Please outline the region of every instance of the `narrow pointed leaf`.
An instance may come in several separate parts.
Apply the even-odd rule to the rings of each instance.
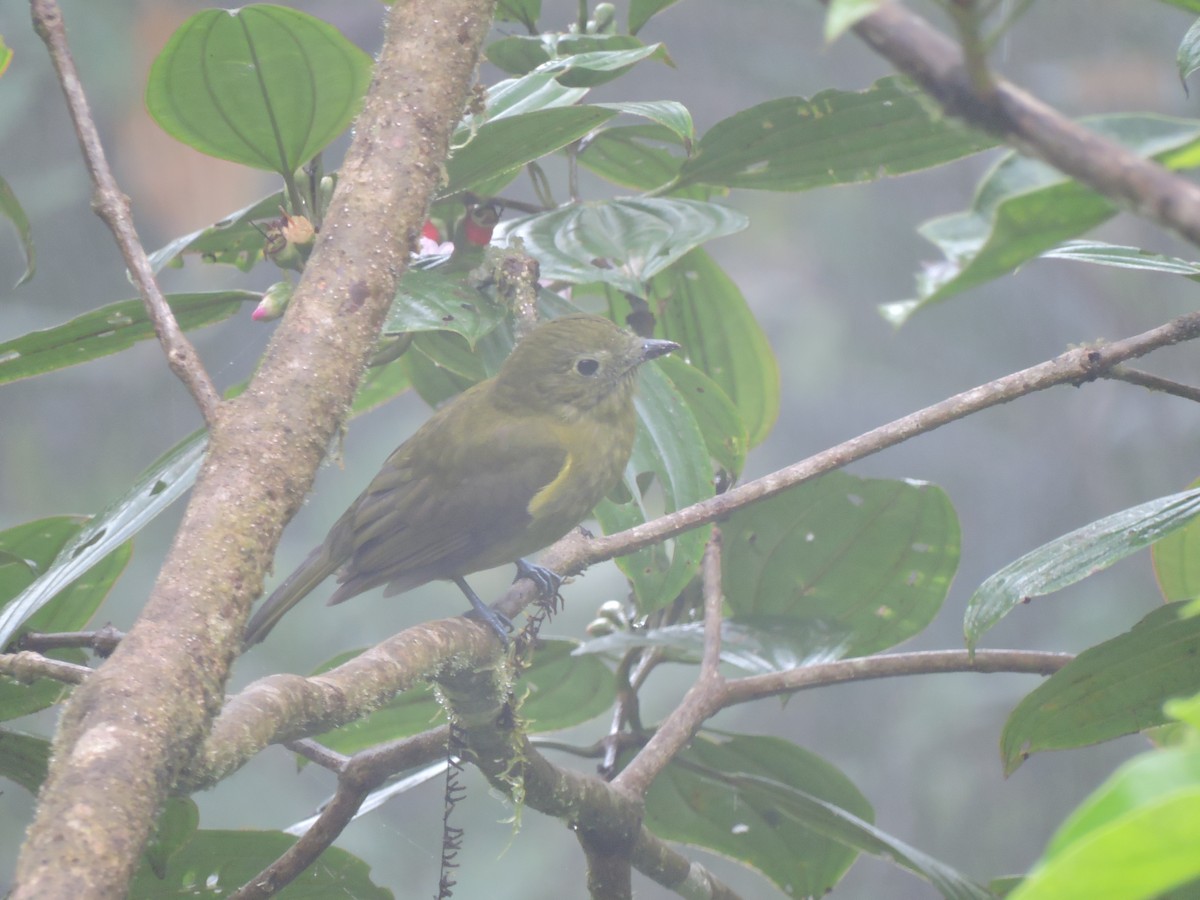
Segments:
[[[232,265],[243,271],[248,271],[262,259],[265,236],[259,222],[277,218],[284,203],[283,192],[275,192],[209,226],[175,239],[150,255],[151,266],[156,273],[169,266],[181,266],[185,256],[194,255],[204,262]]]
[[[1179,275],[1195,280],[1200,279],[1200,263],[1193,262],[1143,250],[1135,247],[1114,245],[1095,241],[1070,241],[1041,254],[1041,258],[1068,260],[1142,271]]]
[[[6,180],[0,176],[0,215],[9,220],[17,234],[26,265],[25,270],[16,282],[15,286],[20,286],[32,278],[36,270],[36,253],[30,224],[22,206]],[[0,40],[0,75],[7,62],[2,52],[7,49]]]
[[[677,175],[683,158],[663,146],[672,144],[673,133],[665,127],[654,125],[635,125],[604,128],[593,135],[582,145],[577,157],[579,164],[615,184],[640,191],[652,191],[672,181]]]
[[[625,101],[614,103],[596,103],[597,106],[614,109],[625,114],[641,117],[661,126],[674,134],[685,148],[689,148],[695,136],[694,124],[690,113],[684,105],[676,101]]]
[[[195,15],[178,28],[152,64],[146,94],[146,106],[159,125],[174,137],[210,155],[289,176],[346,129],[359,108],[372,74],[372,60],[334,27],[306,13],[268,4],[258,4],[234,10],[206,10]]]
[[[1177,66],[1180,80],[1186,92],[1187,88],[1187,78],[1200,67],[1200,19],[1188,29],[1177,50]]]
[[[207,445],[206,432],[197,432],[179,444],[144,471],[126,493],[89,522],[83,529],[63,546],[47,569],[17,597],[0,611],[0,648],[8,642],[22,623],[63,589],[136,533],[191,486],[200,467]]]
[[[938,246],[945,258],[919,273],[917,298],[885,305],[881,310],[886,319],[898,325],[922,307],[1010,273],[1026,262],[1106,221],[1118,211],[1111,201],[1063,175],[1045,163],[1009,153],[987,174],[977,189],[973,205],[968,211],[928,221],[920,229],[922,235]],[[1200,161],[1200,126],[1193,120],[1151,116],[1117,115],[1085,119],[1082,124],[1140,155],[1155,159],[1173,171],[1195,167]]]
[[[1000,740],[1005,773],[1010,774],[1033,752],[1086,746],[1163,724],[1168,720],[1162,706],[1168,699],[1200,693],[1200,671],[1195,662],[1200,656],[1200,618],[1180,618],[1179,603],[1152,612],[1128,632],[1084,651],[1024,698],[1009,717]]]
[[[720,386],[699,369],[670,355],[659,361],[658,365],[688,405],[699,427],[710,455],[716,464],[736,479],[741,473],[749,446],[749,441],[745,426],[736,407]]]
[[[980,636],[1023,601],[1057,591],[1108,567],[1119,560],[1188,524],[1200,511],[1200,488],[1153,500],[1096,521],[1033,550],[986,579],[969,600],[964,625],[968,647],[974,648]]]
[[[155,337],[153,329],[141,300],[128,300],[107,305],[52,328],[29,333],[0,345],[0,384],[26,378],[89,361],[121,351],[137,343]],[[167,300],[181,328],[188,330],[213,324],[232,316],[244,302],[257,303],[261,295],[245,291],[222,291],[210,293],[168,295]]]
[[[735,621],[761,623],[766,619],[791,619],[808,624],[852,656],[868,655],[898,643],[922,631],[941,607],[957,565],[961,539],[955,511],[941,488],[925,483],[860,478],[835,471],[735,513],[723,524],[725,593]]]
[[[635,34],[655,15],[673,4],[679,0],[631,0],[629,11],[628,27],[631,34]]]

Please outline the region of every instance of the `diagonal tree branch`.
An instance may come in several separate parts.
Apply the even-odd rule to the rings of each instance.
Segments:
[[[65,23],[55,0],[31,0],[34,29],[46,45],[63,90],[88,171],[93,181],[93,208],[113,234],[171,368],[190,391],[210,429],[215,424],[220,398],[196,350],[180,328],[160,289],[133,223],[128,197],[122,192],[110,168],[67,42]]]
[[[1200,186],[1070,120],[1051,107],[1011,83],[994,76],[979,84],[958,45],[897,2],[885,2],[853,28],[857,35],[943,105],[946,112],[995,135],[1026,154],[1039,158],[1125,207],[1183,236],[1191,243],[1200,247]]]
[[[425,623],[395,635],[356,659],[314,678],[279,674],[253,683],[228,703],[179,787],[198,790],[229,774],[270,744],[312,734],[359,717],[376,708],[394,693],[437,674],[447,658],[482,667],[495,658],[496,648],[485,630],[468,619],[457,618]],[[543,553],[540,562],[558,572],[572,575],[595,563],[621,555],[722,518],[740,508],[976,412],[1061,384],[1079,385],[1103,376],[1114,366],[1166,346],[1200,337],[1200,313],[1192,313],[1130,338],[1101,345],[1074,349],[1050,360],[965,391],[718,496],[614,535],[588,540],[575,531]],[[537,596],[531,581],[522,578],[495,605],[505,615],[512,619]]]
[[[291,304],[245,394],[217,407],[208,455],[175,540],[144,611],[110,659],[77,689],[64,711],[34,820],[18,862],[13,898],[123,897],[160,804],[202,742],[223,701],[229,668],[240,650],[242,627],[286,520],[298,509],[331,440],[342,422],[419,230],[472,82],[493,7],[489,0],[446,0],[437,4],[398,3],[389,7],[383,50],[323,228]]]

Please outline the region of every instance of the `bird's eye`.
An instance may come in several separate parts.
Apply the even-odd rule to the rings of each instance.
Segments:
[[[600,364],[595,358],[582,358],[577,361],[575,365],[575,370],[580,374],[584,376],[592,376],[599,370]]]

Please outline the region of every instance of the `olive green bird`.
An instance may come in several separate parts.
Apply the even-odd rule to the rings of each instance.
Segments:
[[[339,585],[327,602],[334,605],[383,584],[389,597],[434,580],[455,581],[479,615],[506,642],[511,623],[485,605],[464,580],[465,575],[516,560],[519,576],[533,577],[544,590],[560,581],[556,575],[521,558],[554,542],[579,523],[619,481],[630,455],[637,426],[633,398],[639,365],[679,348],[674,342],[637,337],[598,315],[571,315],[548,321],[520,341],[495,377],[475,385],[442,407],[386,460],[378,474],[333,526],[326,538],[274,592],[250,620],[245,635],[246,647],[261,641],[289,609],[336,571]]]

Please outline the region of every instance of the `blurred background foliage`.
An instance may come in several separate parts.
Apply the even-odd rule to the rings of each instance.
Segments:
[[[748,457],[745,478],[763,474],[952,393],[1057,354],[1071,344],[1139,332],[1195,306],[1188,280],[1047,260],[921,312],[899,330],[884,322],[877,305],[914,296],[914,274],[938,253],[915,230],[919,222],[966,208],[994,153],[915,175],[795,194],[736,191],[730,201],[752,224],[707,248],[738,284],[771,340],[782,371],[782,412],[771,436]],[[1133,737],[1065,754],[1038,754],[1006,781],[998,749],[1006,714],[1037,682],[1028,676],[953,675],[846,685],[723,713],[714,726],[787,738],[837,764],[874,806],[879,826],[976,877],[1029,868],[1056,825],[1118,762],[1146,745]],[[1195,412],[1182,401],[1109,382],[1033,396],[970,418],[853,466],[854,475],[931,480],[945,490],[958,512],[963,538],[960,572],[938,619],[903,649],[960,647],[965,600],[986,576],[1037,545],[1109,513],[1182,489],[1196,476]],[[99,511],[151,461],[200,424],[192,403],[151,342],[124,354],[5,387],[0,403],[0,529],[47,515]],[[21,3],[0,6],[0,32],[16,55],[0,84],[0,162],[32,222],[40,264],[34,280],[11,291],[24,266],[13,240],[0,241],[0,341],[63,321],[101,304],[135,296],[106,230],[89,210],[89,186],[53,74]],[[171,1],[62,0],[73,46],[105,144],[148,249],[210,223],[278,187],[268,175],[203,156],[161,133],[141,103],[149,63],[181,20],[211,4]],[[822,7],[779,0],[684,0],[651,21],[640,37],[665,41],[675,67],[648,61],[592,99],[678,99],[692,111],[698,134],[740,109],[778,97],[868,87],[890,68],[851,37],[825,45]],[[999,43],[992,58],[999,71],[1069,115],[1138,110],[1192,117],[1197,101],[1180,87],[1173,54],[1192,19],[1164,5],[1104,0],[1059,0],[1035,5]],[[562,897],[578,892],[578,845],[560,823],[525,814],[519,842],[480,778],[458,814],[468,830],[458,897]],[[987,635],[985,646],[1077,651],[1127,629],[1161,602],[1144,553],[1093,579],[1017,611]],[[239,663],[231,690],[298,657],[316,664],[335,646],[359,645],[462,604],[451,585],[433,585],[394,603],[367,597],[335,610],[307,603],[286,619],[268,644]],[[276,571],[289,571],[319,538],[381,460],[424,417],[427,408],[412,393],[357,421],[284,538]],[[406,884],[433,892],[440,851],[439,785],[430,785],[354,824],[339,844],[370,863],[375,880],[406,896]],[[312,767],[296,776],[289,754],[277,747],[198,800],[204,828],[282,827],[308,815],[330,790],[327,777]],[[250,319],[245,311],[193,337],[222,389],[248,376],[270,332]],[[131,562],[105,610],[118,627],[128,627],[149,589],[180,514],[176,508],[139,536]],[[615,567],[605,564],[568,588],[568,607],[548,631],[577,637],[602,602],[626,590]],[[931,886],[863,857],[838,888],[844,897],[934,897]],[[374,1],[293,4],[333,23],[368,53],[378,49],[380,10]],[[1195,250],[1124,214],[1100,228],[1096,237],[1189,258]],[[32,798],[8,789],[0,797],[0,873],[10,873]],[[643,715],[651,721],[674,706],[693,670],[660,670]],[[229,274],[192,264],[164,276],[171,291],[218,289]],[[1186,381],[1196,373],[1193,347],[1156,353],[1153,370]],[[735,864],[704,857],[721,876],[753,897],[764,882]],[[575,3],[546,0],[542,22],[563,29],[576,15]],[[484,597],[506,585],[506,571],[477,579]],[[262,823],[263,793],[270,793],[278,821]],[[264,271],[240,286],[262,290],[271,278]],[[505,193],[533,198],[524,177]],[[661,889],[641,879],[639,896],[661,896]]]

